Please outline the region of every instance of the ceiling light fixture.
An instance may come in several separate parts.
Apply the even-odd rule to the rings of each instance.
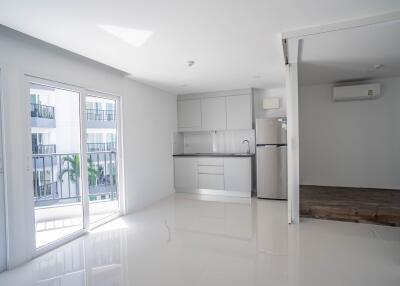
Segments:
[[[131,45],[131,46],[138,47],[142,46],[150,37],[153,33],[152,31],[127,28],[116,26],[99,24],[97,26],[105,31],[110,34],[127,43]]]
[[[384,65],[382,64],[375,64],[366,71],[370,72],[374,72],[384,68]]]

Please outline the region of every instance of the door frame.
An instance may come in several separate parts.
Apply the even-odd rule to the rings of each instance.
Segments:
[[[83,88],[71,84],[67,84],[52,80],[45,79],[31,75],[26,74],[24,75],[25,81],[25,85],[24,92],[26,96],[25,102],[30,103],[30,83],[34,83],[78,93],[79,97],[80,119],[79,118],[80,126],[80,148],[81,164],[80,168],[81,178],[80,186],[82,191],[82,229],[76,231],[41,247],[37,248],[35,242],[34,256],[40,255],[75,239],[88,231],[87,225],[88,217],[87,209],[88,202],[87,189],[85,183],[87,179],[86,172],[87,164],[85,160],[86,148],[83,148],[85,142],[82,132],[85,122],[83,118],[85,110],[82,107],[82,103],[85,97],[85,92]],[[26,112],[26,123],[29,139],[27,137],[27,142],[31,144],[31,117],[30,112]],[[30,171],[28,176],[31,183],[33,180],[32,169],[33,171],[32,160],[30,160],[29,167]],[[33,203],[33,193],[31,188],[25,195],[29,196]],[[34,233],[35,240],[36,242],[36,226],[35,217],[33,214]],[[26,110],[30,110],[30,106],[28,105]],[[34,205],[33,207],[33,212],[34,214]]]
[[[124,175],[123,168],[124,164],[123,159],[123,152],[122,135],[123,137],[122,128],[122,97],[119,95],[104,92],[88,89],[86,89],[84,98],[86,101],[86,97],[96,97],[115,101],[116,129],[117,152],[116,156],[117,164],[117,182],[118,198],[119,212],[102,219],[101,220],[90,225],[89,216],[87,221],[88,223],[87,229],[91,230],[96,228],[108,222],[125,214],[125,200]],[[84,136],[86,143],[86,119],[85,122]],[[87,153],[85,149],[85,153],[87,157]],[[87,175],[86,178],[87,181]],[[87,184],[88,187],[88,181]]]
[[[8,221],[7,217],[8,211],[7,196],[6,187],[7,183],[6,168],[5,148],[4,131],[4,106],[3,102],[4,98],[4,67],[0,64],[0,142],[0,172],[3,177],[3,182],[0,186],[0,218],[3,222],[3,229],[0,229],[0,232],[3,237],[4,241],[0,246],[0,250],[5,253],[4,260],[0,261],[0,273],[8,269],[9,254],[8,239]]]
[[[29,73],[24,73],[24,79],[25,83],[24,92],[27,97],[25,102],[30,103],[29,83],[33,82],[36,83],[79,93],[80,113],[80,133],[81,175],[83,221],[83,228],[75,232],[53,242],[39,248],[35,248],[33,251],[35,257],[67,243],[114,219],[115,219],[126,213],[125,200],[125,190],[123,144],[123,134],[122,130],[123,126],[122,119],[122,96],[111,93],[100,91],[83,87],[73,84],[66,83],[33,75]],[[116,135],[117,141],[117,183],[119,198],[119,212],[104,219],[90,226],[89,211],[88,180],[87,175],[86,124],[86,96],[100,97],[115,100],[116,104],[116,127],[117,131]],[[31,143],[31,119],[30,112],[26,112],[26,126],[29,134],[29,138],[28,142]],[[28,194],[31,198],[33,203],[33,191],[30,189]],[[30,160],[30,170],[32,170],[32,160]],[[36,236],[36,227],[33,235]],[[33,215],[33,224],[35,224],[35,220]],[[29,104],[26,109],[30,110]],[[31,177],[33,172],[30,172]],[[32,176],[30,180],[32,183]]]

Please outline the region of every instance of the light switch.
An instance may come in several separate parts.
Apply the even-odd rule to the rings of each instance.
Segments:
[[[279,109],[280,107],[280,102],[278,97],[274,97],[272,98],[267,98],[263,99],[263,109],[267,109],[265,110],[272,109]]]

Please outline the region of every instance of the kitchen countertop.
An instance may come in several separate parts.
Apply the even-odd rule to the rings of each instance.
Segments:
[[[172,156],[177,157],[251,157],[255,156],[255,154],[249,153],[183,153],[179,154],[175,154]]]

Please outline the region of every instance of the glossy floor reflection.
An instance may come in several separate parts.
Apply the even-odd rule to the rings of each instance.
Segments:
[[[318,220],[305,220],[299,225],[286,225],[286,202],[251,199],[213,201],[213,197],[199,197],[176,194],[142,211],[106,224],[87,235],[40,257],[21,267],[0,275],[0,286],[29,285],[85,286],[120,285],[169,285],[173,286],[186,285],[330,285],[363,285],[398,286],[400,279],[400,228]]]

